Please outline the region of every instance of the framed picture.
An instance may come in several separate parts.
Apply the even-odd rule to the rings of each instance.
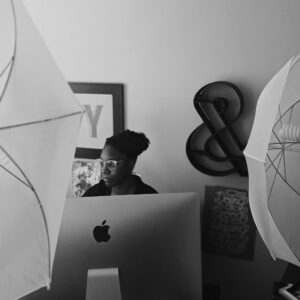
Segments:
[[[75,158],[72,165],[72,172],[71,181],[69,185],[68,192],[68,197],[81,197],[84,193],[86,191],[92,186],[99,182],[101,177],[101,171],[99,165],[99,159],[92,160],[94,159],[89,159]]]
[[[85,108],[86,112],[83,117],[76,147],[75,157],[73,163],[71,181],[68,192],[68,196],[79,197],[90,187],[98,182],[100,178],[99,158],[106,139],[107,138],[124,130],[124,91],[123,84],[107,83],[96,83],[70,82],[69,84],[72,90],[75,94],[78,100]]]
[[[256,228],[251,212],[249,204],[248,191],[245,189],[241,189],[218,186],[206,186],[205,189],[204,215],[203,234],[203,251],[207,253],[226,256],[239,259],[250,260],[254,259],[255,246]]]
[[[95,83],[73,82],[68,83],[79,101],[85,107],[86,111],[82,121],[78,139],[75,156],[77,158],[83,158],[94,159],[99,158],[102,148],[105,142],[106,138],[118,133],[124,130],[124,91],[123,84],[109,83]]]

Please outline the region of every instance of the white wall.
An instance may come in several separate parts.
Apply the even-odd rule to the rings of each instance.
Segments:
[[[185,144],[189,134],[202,122],[193,107],[193,98],[196,92],[207,83],[219,80],[231,81],[242,90],[245,100],[245,110],[239,122],[240,131],[246,142],[252,123],[256,101],[263,87],[275,72],[292,56],[300,52],[300,2],[296,0],[200,0],[108,0],[23,0],[68,81],[116,82],[125,84],[125,119],[127,128],[145,132],[151,140],[151,148],[141,156],[137,166],[137,171],[143,173],[144,180],[162,192],[197,191],[204,197],[204,185],[221,185],[231,187],[247,187],[247,179],[234,175],[223,177],[212,177],[202,174],[191,166],[185,154]],[[221,269],[224,275],[211,275],[211,279],[227,283],[224,294],[230,295],[232,289],[231,299],[270,299],[273,281],[282,269],[282,264],[274,265],[258,238],[256,252],[256,262],[251,265],[246,262],[225,261],[220,258],[214,258],[206,262],[209,268],[217,273]],[[240,281],[240,276],[232,277],[227,276],[234,270],[243,270],[256,285],[265,280],[260,294],[246,280]],[[239,289],[235,286],[230,287],[230,283],[240,285],[244,289]],[[276,274],[268,280],[267,278],[270,273]],[[266,265],[266,270],[260,267],[262,263]],[[248,296],[243,295],[246,288]]]
[[[141,156],[137,166],[137,171],[142,173],[145,180],[162,192],[183,191],[199,191],[202,195],[204,185],[247,186],[247,179],[235,175],[223,177],[212,177],[204,175],[192,167],[185,154],[185,144],[189,134],[202,122],[192,104],[195,93],[205,84],[219,80],[227,80],[236,84],[243,92],[245,99],[245,109],[239,122],[244,140],[246,141],[252,124],[255,104],[260,92],[273,73],[277,71],[285,61],[300,51],[299,2],[295,0],[257,0],[251,1],[229,0],[189,0],[185,1],[173,0],[118,0],[103,1],[91,0],[23,0],[68,81],[120,82],[125,84],[125,124],[127,128],[143,131],[148,135],[151,141],[151,148]]]

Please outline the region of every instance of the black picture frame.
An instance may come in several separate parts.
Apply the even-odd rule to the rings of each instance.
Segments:
[[[120,83],[112,83],[78,82],[69,82],[70,87],[75,94],[106,94],[112,95],[113,123],[113,133],[114,135],[123,131],[124,129],[124,85]],[[86,159],[99,159],[102,149],[95,148],[91,148],[77,147],[75,153],[75,158]]]

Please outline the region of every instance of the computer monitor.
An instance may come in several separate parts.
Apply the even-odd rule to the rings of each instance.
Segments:
[[[199,196],[195,193],[167,193],[161,194],[109,196],[78,198],[67,198],[54,262],[51,287],[49,291],[43,288],[21,299],[24,300],[85,300],[86,295],[87,275],[89,269],[118,268],[122,300],[166,300],[170,299],[202,300],[200,217],[200,203]],[[109,236],[102,236],[97,233],[101,226],[107,229]]]

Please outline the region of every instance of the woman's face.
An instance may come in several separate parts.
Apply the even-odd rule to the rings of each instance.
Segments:
[[[105,183],[107,187],[111,187],[116,186],[121,184],[128,179],[132,172],[134,165],[133,161],[128,159],[128,157],[122,153],[112,146],[108,145],[105,145],[101,153],[100,159],[103,161],[103,165],[101,169],[101,176]],[[111,160],[115,161],[118,163],[108,162]]]

